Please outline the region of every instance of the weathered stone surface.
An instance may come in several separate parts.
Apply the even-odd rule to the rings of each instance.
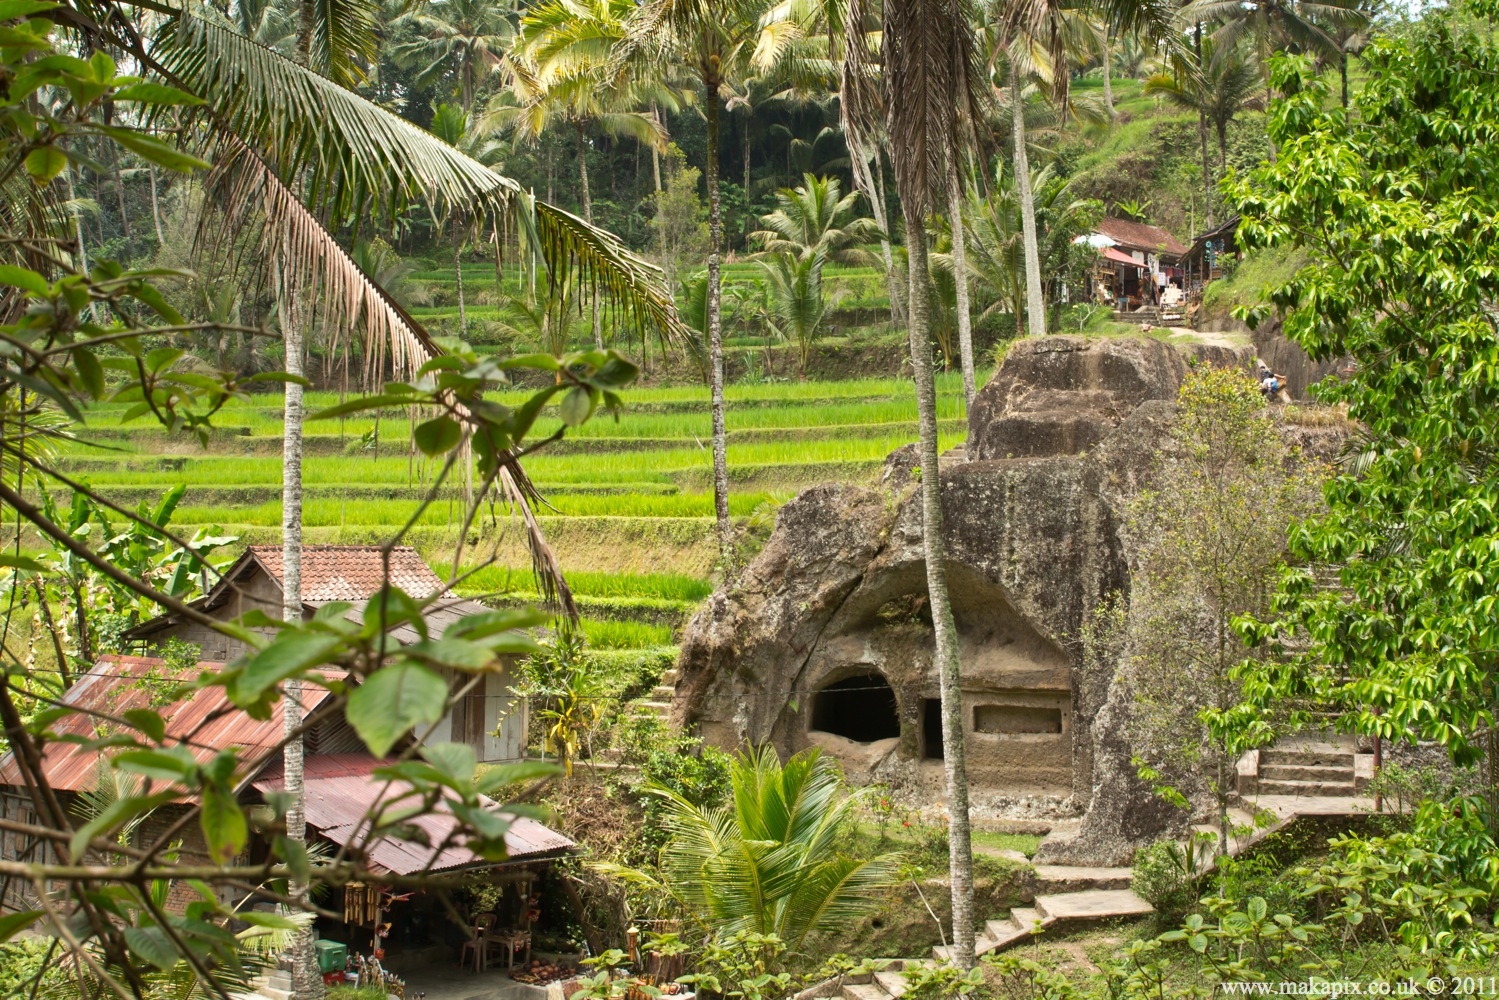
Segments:
[[[968,458],[975,460],[1078,454],[1094,446],[1143,401],[1173,399],[1192,359],[1223,365],[1244,364],[1248,359],[1235,350],[1196,345],[1187,354],[1164,342],[1146,338],[1091,339],[1069,335],[1019,341],[1012,346],[999,370],[975,400],[969,420]]]
[[[1110,594],[1128,594],[1131,553],[1121,522],[1124,502],[1144,485],[1166,434],[1188,357],[1160,341],[1055,337],[1017,343],[971,409],[967,462],[942,461],[941,479],[950,589],[959,633],[968,772],[976,812],[1005,817],[1073,818],[1067,837],[1048,838],[1036,860],[1051,864],[1127,865],[1133,851],[1183,821],[1137,779],[1122,732],[1133,700],[1112,661],[1085,654],[1083,626]],[[854,781],[884,781],[914,801],[930,802],[942,795],[945,780],[931,710],[940,693],[932,662],[920,499],[910,481],[915,449],[891,454],[884,487],[819,486],[784,506],[770,542],[737,582],[713,595],[684,633],[673,718],[723,747],[771,742],[786,754],[814,745],[840,758]],[[881,711],[891,713],[888,732],[865,729]],[[1244,364],[1249,358],[1223,350],[1219,363]]]

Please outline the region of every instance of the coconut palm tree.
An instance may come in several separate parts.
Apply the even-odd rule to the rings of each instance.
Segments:
[[[424,38],[396,47],[392,55],[401,64],[418,69],[415,83],[423,87],[431,86],[444,78],[452,77],[463,110],[469,111],[486,83],[499,67],[519,32],[519,14],[513,3],[487,0],[436,0],[404,16]]]
[[[922,530],[929,604],[934,628],[934,662],[941,690],[943,746],[948,800],[953,930],[950,958],[963,969],[974,965],[973,878],[957,635],[947,584],[938,452],[935,385],[933,367],[927,217],[932,209],[946,204],[950,188],[950,163],[959,155],[960,107],[976,117],[974,48],[969,9],[959,0],[909,0],[883,4],[882,59],[882,94],[869,85],[868,49],[862,44],[845,45],[845,97],[851,104],[846,119],[854,147],[864,145],[878,117],[883,116],[905,223],[908,264],[908,336],[917,399]],[[845,24],[865,25],[867,14],[862,0],[851,0],[844,15]]]
[[[771,25],[779,23],[772,0],[645,0],[630,19],[626,38],[616,51],[612,65],[621,69],[636,57],[652,58],[659,64],[683,63],[691,67],[701,88],[707,136],[704,176],[709,200],[709,248],[707,258],[707,324],[715,515],[721,564],[729,568],[734,562],[733,530],[729,515],[723,376],[721,252],[724,244],[719,155],[721,105],[727,96],[726,86],[749,71],[754,50]]]
[[[770,324],[776,336],[797,346],[801,379],[805,381],[811,349],[820,331],[826,308],[822,284],[822,273],[829,256],[825,248],[813,246],[808,253],[800,254],[784,251],[769,254],[758,262],[764,277]]]
[[[764,747],[736,757],[730,768],[731,792],[725,805],[704,807],[663,786],[646,786],[647,793],[658,797],[665,806],[665,825],[673,834],[661,852],[659,870],[649,871],[600,862],[595,868],[629,882],[667,901],[698,940],[725,939],[740,930],[779,937],[793,955],[801,953],[812,934],[843,929],[860,920],[877,905],[878,894],[896,880],[898,864],[895,854],[864,859],[848,856],[845,830],[861,797],[847,794],[837,763],[815,750],[801,752],[782,764],[773,748]]]
[[[1243,46],[1236,43],[1226,44],[1209,35],[1196,49],[1184,47],[1172,55],[1170,72],[1155,72],[1145,81],[1144,94],[1165,97],[1172,104],[1198,114],[1207,226],[1212,227],[1214,180],[1208,152],[1208,125],[1212,124],[1218,139],[1220,177],[1226,170],[1226,129],[1239,112],[1257,101],[1260,81],[1259,73],[1244,55]]]
[[[862,266],[876,263],[876,257],[862,245],[877,240],[880,234],[872,219],[853,216],[859,195],[856,191],[843,196],[840,181],[835,177],[822,178],[806,173],[803,185],[794,189],[784,188],[777,192],[777,209],[760,219],[765,229],[752,232],[749,238],[770,253],[785,253],[804,258],[821,250],[829,260],[844,264]]]

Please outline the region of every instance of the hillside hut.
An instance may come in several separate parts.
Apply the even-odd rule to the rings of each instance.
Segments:
[[[1163,228],[1131,220],[1107,217],[1101,219],[1091,234],[1083,238],[1098,250],[1100,257],[1089,275],[1092,300],[1112,304],[1120,314],[1129,314],[1143,307],[1159,305],[1163,289],[1182,280],[1178,262],[1188,248]]]

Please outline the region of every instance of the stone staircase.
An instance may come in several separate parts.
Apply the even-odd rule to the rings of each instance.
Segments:
[[[1283,748],[1277,747],[1259,750],[1254,795],[1321,796],[1354,796],[1359,787],[1354,749],[1330,744],[1302,743]]]
[[[664,720],[669,718],[671,706],[675,693],[675,686],[679,677],[679,671],[673,667],[665,670],[657,684],[646,698],[636,700],[629,705],[628,711],[633,714],[656,714]]]
[[[876,961],[878,971],[851,973],[826,980],[795,994],[794,1000],[899,1000],[908,989],[904,971],[927,963],[917,960],[888,959]]]

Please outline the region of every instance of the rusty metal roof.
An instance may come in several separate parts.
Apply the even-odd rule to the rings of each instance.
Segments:
[[[1188,248],[1167,231],[1159,227],[1124,219],[1106,217],[1099,220],[1094,231],[1111,239],[1119,246],[1176,256],[1183,254]]]
[[[326,838],[343,846],[354,839],[373,864],[400,875],[451,870],[470,866],[493,864],[461,844],[440,849],[388,834],[371,844],[358,844],[368,827],[363,821],[377,804],[394,803],[410,793],[409,785],[370,777],[374,769],[392,761],[376,759],[363,753],[307,757],[304,763],[307,822]],[[512,817],[505,839],[510,860],[523,860],[563,852],[576,845],[570,839],[527,817]],[[456,821],[446,813],[427,813],[406,821],[422,830],[432,846],[442,844],[456,827]],[[269,766],[252,784],[262,792],[282,789],[283,781],[280,763]],[[484,800],[503,815],[500,805]]]
[[[180,744],[189,748],[197,759],[204,762],[221,750],[240,747],[242,759],[250,760],[277,746],[283,738],[283,717],[279,702],[268,721],[256,721],[229,702],[222,687],[206,687],[193,692],[191,697],[157,708],[165,723],[167,745]],[[77,681],[61,699],[63,705],[79,710],[52,725],[55,733],[92,739],[100,737],[99,725],[114,725],[121,730],[128,728],[124,723],[110,723],[101,715],[120,719],[126,710],[151,707],[152,692],[145,679],[151,672],[162,678],[164,662],[161,658],[107,655]],[[52,788],[75,792],[93,790],[97,785],[101,753],[71,743],[49,742],[43,750],[43,769]],[[18,785],[25,782],[11,753],[0,759],[0,783]],[[304,711],[313,711],[330,696],[322,687],[303,687]],[[205,660],[178,679],[190,680],[203,670],[221,669],[224,664]],[[342,677],[342,672],[329,672],[329,676]]]

